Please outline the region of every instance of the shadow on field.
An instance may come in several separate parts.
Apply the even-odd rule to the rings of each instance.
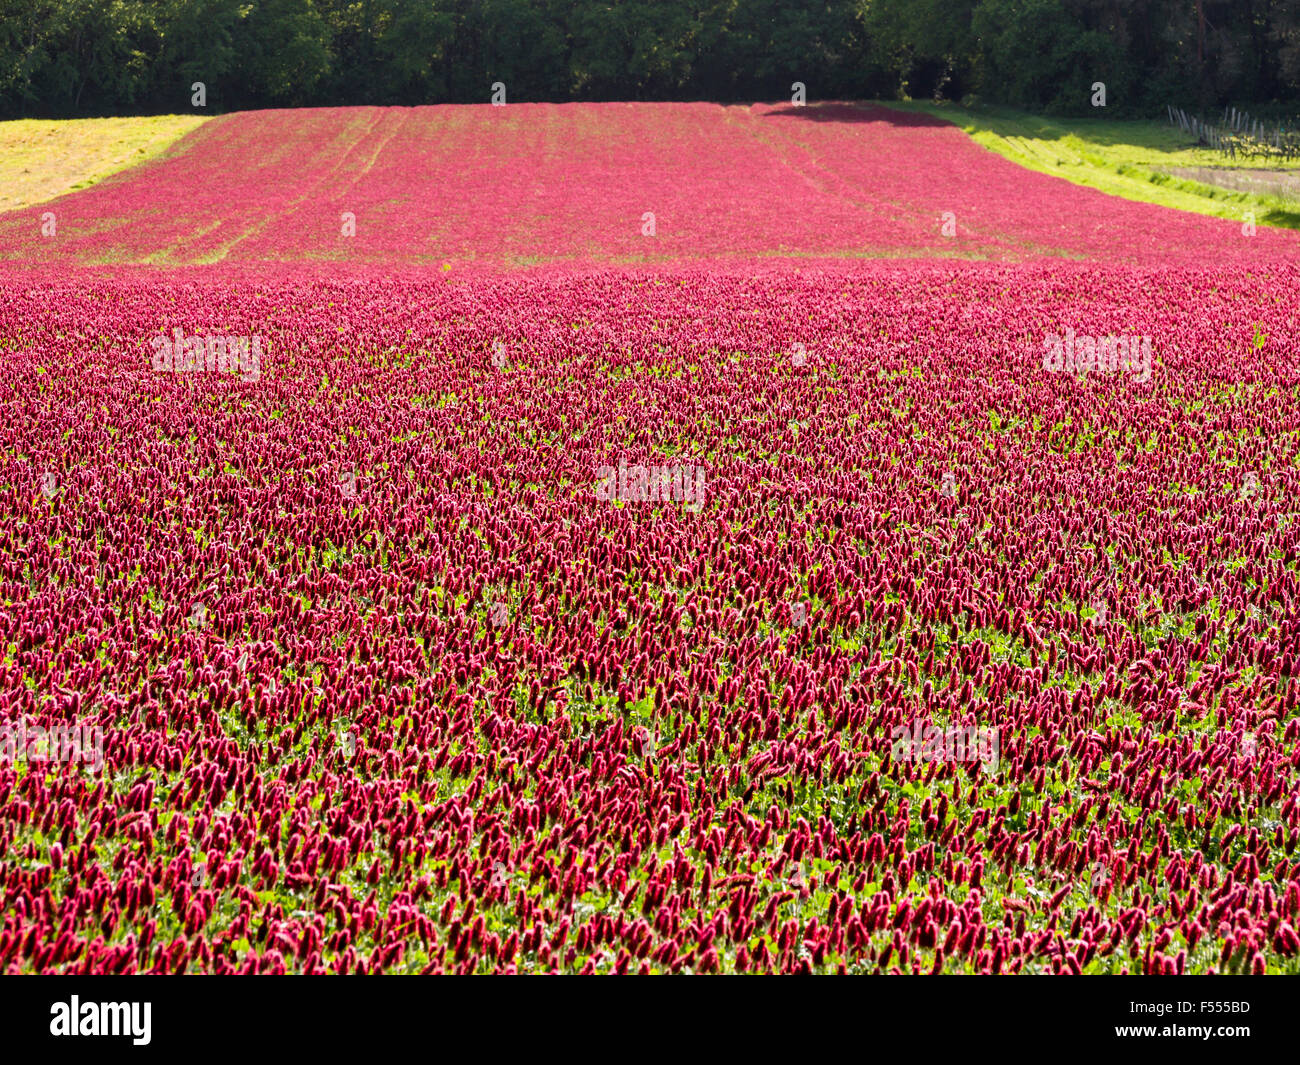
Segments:
[[[895,110],[879,104],[869,103],[834,102],[797,106],[789,104],[765,113],[764,118],[790,118],[814,122],[828,122],[854,124],[880,122],[903,128],[935,128],[950,126],[950,122],[925,113]]]

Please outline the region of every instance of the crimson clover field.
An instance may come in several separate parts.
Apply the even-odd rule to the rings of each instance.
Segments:
[[[1300,618],[1298,252],[1296,234],[1130,203],[1016,167],[934,119],[869,106],[723,107],[707,104],[514,105],[249,112],[212,119],[156,160],[54,201],[0,215],[0,971],[16,972],[688,972],[1300,973]],[[96,738],[94,759],[51,741],[65,727]],[[639,468],[670,471],[675,489],[648,499]],[[598,471],[621,468],[612,499]]]

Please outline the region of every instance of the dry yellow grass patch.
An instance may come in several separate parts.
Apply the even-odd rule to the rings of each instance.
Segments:
[[[207,120],[205,115],[173,115],[165,116],[66,120],[26,119],[0,122],[0,212],[40,203],[94,183],[110,175],[161,154],[179,138]]]

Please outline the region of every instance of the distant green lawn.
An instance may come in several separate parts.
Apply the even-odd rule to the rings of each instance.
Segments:
[[[1258,224],[1300,229],[1300,202],[1280,196],[1223,188],[1160,172],[1172,168],[1216,168],[1241,173],[1255,168],[1279,175],[1300,175],[1300,163],[1272,164],[1248,160],[1229,161],[1224,154],[1195,146],[1192,137],[1165,121],[1096,118],[1050,119],[1015,111],[913,101],[902,103],[889,102],[885,106],[934,115],[956,124],[980,144],[1025,167],[1120,197],[1240,221],[1252,211]]]

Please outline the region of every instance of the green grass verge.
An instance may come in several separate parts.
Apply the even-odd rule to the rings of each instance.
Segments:
[[[1024,167],[1124,198],[1227,219],[1242,220],[1252,211],[1258,224],[1300,229],[1300,205],[1279,197],[1216,187],[1162,172],[1165,168],[1208,167],[1242,170],[1252,167],[1249,161],[1232,164],[1221,154],[1195,145],[1190,136],[1166,122],[1157,120],[1124,120],[1101,118],[1051,119],[1012,110],[963,107],[954,103],[888,102],[889,107],[932,115],[956,124],[981,145]],[[1300,173],[1300,164],[1268,166],[1280,173]]]

